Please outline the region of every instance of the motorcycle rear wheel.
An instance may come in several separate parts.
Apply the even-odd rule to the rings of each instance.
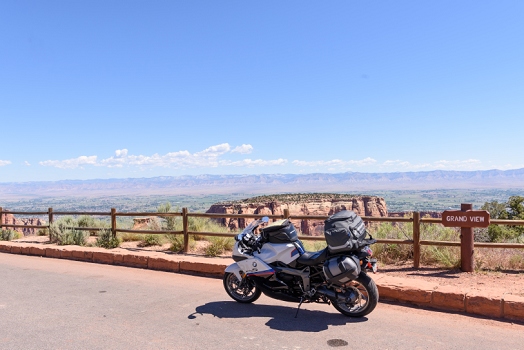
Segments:
[[[226,291],[229,296],[236,301],[240,303],[251,303],[257,300],[261,296],[261,291],[252,280],[248,278],[243,278],[240,282],[234,273],[226,272],[223,279],[223,284]]]
[[[348,283],[346,290],[352,290],[358,293],[359,297],[355,303],[347,303],[336,300],[332,300],[334,306],[338,311],[346,316],[353,317],[362,317],[372,312],[378,303],[379,298],[377,286],[373,280],[365,273],[361,272],[358,278]]]

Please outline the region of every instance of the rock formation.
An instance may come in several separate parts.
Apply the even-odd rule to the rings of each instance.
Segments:
[[[139,218],[134,218],[133,221],[133,225],[132,230],[160,230],[161,226],[158,220],[158,218],[154,217],[143,217]]]
[[[5,225],[14,225],[37,226],[44,226],[48,224],[46,222],[38,218],[18,218],[14,217],[14,215],[9,213],[8,211],[4,209],[2,217],[2,223]],[[25,236],[37,235],[39,228],[15,228],[7,227],[3,229],[13,230],[21,233]]]
[[[246,199],[241,201],[218,203],[211,206],[206,213],[247,214],[276,215],[283,215],[284,209],[288,209],[291,216],[328,216],[333,214],[342,210],[352,210],[361,216],[388,217],[388,212],[384,198],[373,196],[356,196],[336,194],[292,194],[288,195],[263,196]],[[324,224],[323,220],[291,220],[293,224],[302,234],[316,236],[323,235]],[[228,218],[224,218],[216,220],[233,230],[245,228],[250,219],[238,218],[240,219]]]
[[[441,218],[442,216],[442,212],[430,211],[420,211],[420,217],[423,218]],[[412,217],[412,212],[389,212],[389,217]]]

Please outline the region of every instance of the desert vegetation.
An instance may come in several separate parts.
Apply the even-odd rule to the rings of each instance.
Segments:
[[[10,241],[16,239],[21,238],[21,234],[19,232],[12,230],[1,230],[0,233],[0,241]]]
[[[420,259],[422,264],[427,265],[434,265],[449,268],[459,267],[460,261],[460,249],[455,247],[422,246]],[[382,264],[401,264],[406,262],[412,260],[414,256],[413,245],[409,244],[379,243],[372,247],[375,256]],[[394,224],[385,222],[375,226],[372,226],[369,230],[375,239],[388,239],[411,240],[413,237],[413,223],[398,223]],[[421,239],[425,240],[444,241],[459,241],[459,231],[453,228],[448,228],[438,224],[423,224],[421,227]]]
[[[49,236],[49,242],[61,245],[77,245],[84,246],[89,245],[88,240],[91,235],[97,237],[96,241],[93,245],[106,248],[113,248],[118,246],[120,242],[119,240],[112,237],[111,231],[109,228],[109,223],[103,220],[99,220],[89,216],[84,215],[77,218],[70,216],[66,216],[59,219],[50,224],[48,232],[42,231],[43,234],[47,233]],[[89,228],[92,230],[81,230],[78,228]]]
[[[88,216],[71,217],[67,216],[53,222],[49,230],[41,230],[39,234],[49,235],[51,242],[61,245],[71,244],[96,246],[110,249],[120,246],[124,243],[133,242],[134,246],[151,249],[166,250],[178,253],[184,249],[183,235],[179,234],[118,233],[117,237],[113,237],[108,220],[101,220]],[[476,270],[524,270],[524,251],[517,249],[502,249],[480,248],[475,250]],[[189,236],[189,249],[192,253],[209,256],[228,256],[234,244],[233,238],[223,237],[216,237],[194,234]],[[484,229],[475,229],[475,242],[510,243],[524,243],[524,226],[506,225],[493,225]],[[423,245],[421,249],[421,264],[428,266],[437,266],[452,268],[460,265],[460,251],[459,247],[431,246]],[[484,203],[481,208],[490,212],[492,219],[524,220],[524,196],[510,196],[507,202],[490,201]],[[394,264],[404,264],[413,259],[413,246],[409,244],[388,244],[374,244],[373,250],[380,263],[389,265]],[[367,228],[375,239],[390,239],[411,240],[413,233],[413,223],[373,223]],[[460,242],[460,229],[442,227],[442,224],[422,223],[421,228],[421,240]],[[158,230],[183,231],[182,216],[157,217],[153,216],[144,230]],[[188,219],[189,231],[198,232],[216,232],[227,233],[229,229],[210,219],[190,216]],[[289,195],[263,196],[250,198],[250,201],[265,201],[276,200],[281,201],[310,200],[314,197],[319,198],[317,194],[295,194]],[[325,241],[313,241],[303,240],[306,250],[315,252],[326,247]],[[181,209],[166,202],[157,206],[156,211],[160,213],[180,213]],[[11,240],[20,238],[20,234],[12,230],[2,230],[0,240]],[[131,228],[132,223],[118,221],[118,228]],[[330,198],[348,199],[349,195],[326,194]],[[79,227],[92,230],[78,230]]]
[[[477,248],[475,252],[475,267],[477,271],[524,270],[524,251],[515,249],[505,249]],[[524,226],[490,225],[487,229],[481,228],[474,229],[474,241],[479,242],[504,243],[524,243]],[[427,265],[440,266],[448,268],[454,268],[460,266],[460,247],[429,246],[421,246],[421,263]],[[496,201],[487,202],[482,206],[483,210],[489,211],[492,219],[524,220],[524,197],[518,196],[511,196],[507,202],[500,203]],[[387,264],[398,264],[413,259],[413,246],[408,244],[377,244],[372,248],[380,262]],[[370,231],[376,239],[398,239],[407,240],[412,239],[413,223],[401,223],[395,224],[383,223],[378,226],[371,227]],[[421,224],[421,239],[436,241],[460,241],[460,229],[444,227],[440,224]]]
[[[511,196],[508,201],[504,203],[500,203],[496,201],[486,202],[482,207],[483,210],[489,211],[492,219],[520,220],[524,220],[524,197],[520,196]],[[524,226],[491,225],[487,229],[487,235],[490,242],[505,242],[524,243]]]

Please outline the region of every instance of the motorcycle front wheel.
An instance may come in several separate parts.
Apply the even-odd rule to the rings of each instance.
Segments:
[[[346,293],[350,291],[354,297],[353,300],[349,302],[337,300],[332,300],[334,307],[341,313],[347,316],[354,317],[362,317],[372,312],[376,306],[379,298],[377,286],[371,278],[366,273],[361,272],[358,278],[348,283],[345,288]]]
[[[248,278],[244,278],[241,280],[238,279],[234,273],[230,273],[226,272],[223,279],[223,284],[226,291],[229,296],[236,301],[242,303],[251,303],[257,300],[261,296],[261,291],[252,280]]]

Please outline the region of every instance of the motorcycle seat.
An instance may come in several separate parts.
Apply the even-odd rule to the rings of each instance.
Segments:
[[[328,250],[326,247],[325,249],[320,251],[314,252],[306,252],[300,256],[297,260],[298,263],[303,265],[310,266],[318,265],[319,264],[326,260],[328,254]]]

